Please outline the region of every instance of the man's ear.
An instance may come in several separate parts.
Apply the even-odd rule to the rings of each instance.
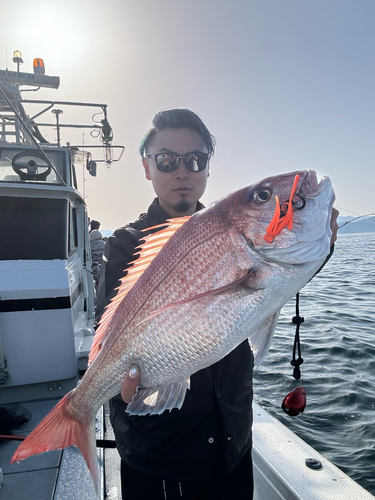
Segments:
[[[151,180],[151,177],[148,163],[146,158],[143,158],[142,161],[145,172],[145,175],[146,179]]]

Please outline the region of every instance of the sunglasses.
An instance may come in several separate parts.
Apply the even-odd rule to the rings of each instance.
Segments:
[[[174,153],[162,153],[164,152],[156,154],[146,153],[146,157],[154,159],[156,163],[157,169],[162,172],[171,172],[175,171],[178,167],[180,159],[184,159],[186,166],[189,171],[195,172],[202,171],[206,168],[208,160],[209,155],[205,153],[200,152],[194,153],[190,153],[184,156],[180,156]]]

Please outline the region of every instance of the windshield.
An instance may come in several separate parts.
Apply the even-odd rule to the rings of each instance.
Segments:
[[[0,181],[26,183],[24,182],[37,183],[45,183],[62,184],[60,179],[52,168],[48,164],[43,155],[40,151],[35,149],[15,148],[10,148],[0,148]],[[61,177],[66,183],[65,153],[62,151],[45,150],[46,155]]]
[[[58,199],[3,196],[0,199],[0,226],[3,234],[0,240],[0,260],[36,259],[41,260],[66,259],[69,251],[76,245],[76,237],[70,237],[71,243],[68,248],[68,237],[69,205],[66,199]],[[76,218],[70,222],[74,231],[76,231]],[[72,207],[73,216],[76,217]]]

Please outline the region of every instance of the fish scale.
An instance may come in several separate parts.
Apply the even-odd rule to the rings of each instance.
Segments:
[[[102,318],[90,355],[90,365],[80,384],[57,405],[18,448],[13,457],[13,462],[44,451],[76,445],[80,448],[97,488],[98,479],[95,449],[95,416],[98,409],[105,401],[118,394],[125,375],[134,363],[140,367],[140,388],[126,410],[133,415],[157,414],[182,406],[191,374],[218,361],[245,339],[249,340],[258,363],[266,353],[274,331],[280,308],[309,281],[328,256],[331,236],[330,219],[334,198],[331,182],[327,177],[318,183],[314,171],[300,171],[269,178],[227,196],[189,218],[173,219],[164,225],[168,227],[144,238],[146,242]],[[301,210],[294,210],[291,202],[288,224],[278,221],[278,200],[291,200],[295,189],[299,199],[306,201]],[[265,240],[271,219],[274,223],[271,235]]]

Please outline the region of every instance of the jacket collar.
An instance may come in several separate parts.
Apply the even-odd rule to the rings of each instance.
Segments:
[[[160,207],[158,196],[153,201],[148,210],[147,214],[147,218],[149,222],[152,226],[160,224],[164,222],[171,217]],[[206,207],[198,201],[197,204],[197,211],[198,211]]]

